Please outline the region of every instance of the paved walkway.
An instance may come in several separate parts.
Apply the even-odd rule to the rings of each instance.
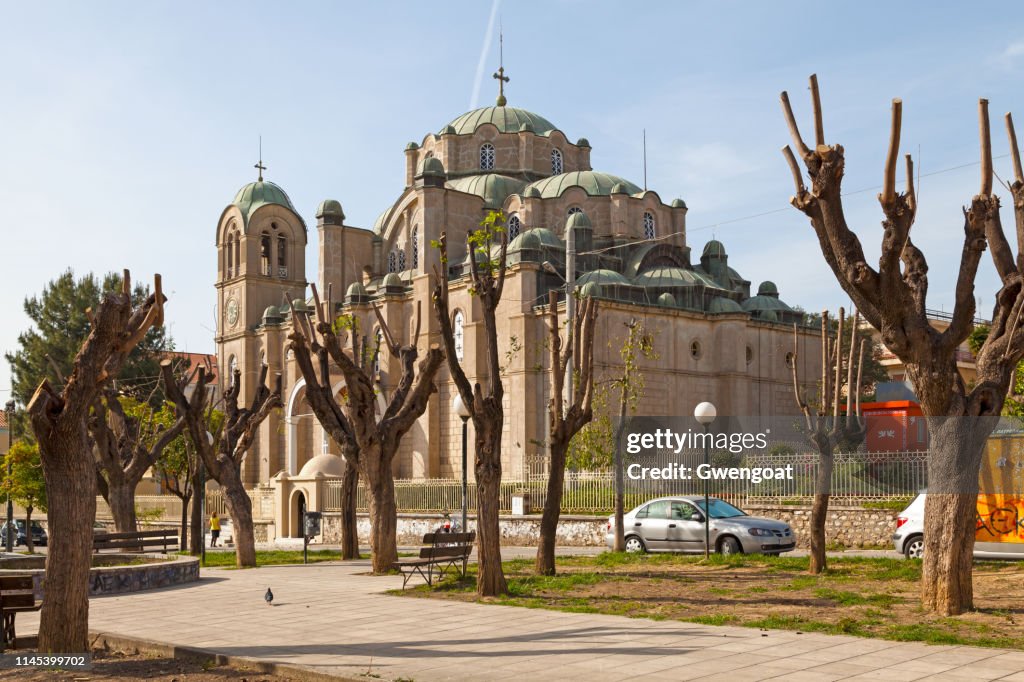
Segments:
[[[93,630],[212,650],[220,653],[301,665],[355,679],[411,680],[422,682],[449,680],[583,680],[590,682],[617,680],[788,680],[1024,680],[1024,652],[952,646],[937,646],[814,634],[692,624],[397,597],[381,594],[384,590],[401,587],[401,577],[366,575],[368,562],[267,567],[249,571],[204,569],[202,581],[192,586],[93,599],[89,624]],[[30,633],[38,627],[37,614],[19,616],[19,632]],[[269,585],[277,596],[273,608],[264,604],[263,595]]]

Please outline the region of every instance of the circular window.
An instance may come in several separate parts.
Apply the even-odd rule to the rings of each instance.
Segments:
[[[752,363],[754,358],[754,354],[753,350],[750,346],[746,346],[746,362],[748,365]]]
[[[690,349],[691,358],[698,359],[702,356],[702,345],[697,339],[691,342]]]

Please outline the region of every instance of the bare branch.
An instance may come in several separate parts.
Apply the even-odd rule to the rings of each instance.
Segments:
[[[1005,118],[1014,172],[1015,182],[1020,183],[1024,183],[1024,172],[1021,161],[1020,150],[1018,145],[1011,113],[1007,112]]]
[[[990,128],[987,99],[980,98],[979,103],[979,130],[981,149],[981,188],[979,194],[983,196],[990,196],[992,192],[993,174]]]
[[[917,206],[916,192],[914,182],[914,165],[911,154],[905,154],[906,168],[906,195],[907,203],[913,214],[916,214]]]
[[[803,181],[803,177],[796,159],[790,146],[788,145],[781,148],[791,172],[794,181],[796,196],[798,197],[806,191]]]
[[[890,138],[885,167],[882,192],[879,200],[885,205],[891,205],[896,199],[895,183],[895,176],[897,159],[899,151],[901,128],[902,100],[896,97],[892,101],[892,114]]]
[[[806,158],[812,153],[802,139],[790,102],[787,92],[783,91],[780,95],[780,99],[793,142],[802,158]]]
[[[812,74],[809,79],[815,127],[815,138],[817,147],[822,147],[826,145],[823,127],[823,120],[820,95],[817,78],[816,74]]]

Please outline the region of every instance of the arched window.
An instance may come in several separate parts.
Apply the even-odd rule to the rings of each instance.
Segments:
[[[461,311],[457,311],[454,316],[453,321],[453,332],[455,352],[457,361],[461,363],[464,358],[464,316]]]
[[[233,239],[233,245],[235,270],[233,274],[240,275],[241,273],[240,248],[240,237],[238,233],[235,233]]]
[[[397,261],[398,259],[397,270],[398,272],[402,272],[406,270],[406,253],[405,249],[400,249],[397,253]]]
[[[388,273],[395,273],[397,269],[397,258],[396,251],[393,250],[388,253]]]
[[[285,236],[278,236],[278,277],[283,279],[288,277],[287,258],[287,248]]]
[[[568,209],[567,216],[571,216],[577,213],[583,213],[583,209],[577,206],[575,206]]]
[[[649,240],[655,238],[655,220],[653,214],[649,212],[645,212],[643,215],[644,238]]]
[[[553,149],[551,153],[551,169],[552,175],[557,175],[563,173],[563,160],[562,153],[557,149]]]
[[[419,241],[418,226],[414,226],[412,231],[411,240],[412,270],[418,271],[419,266],[418,249]]]
[[[521,222],[518,216],[514,214],[508,219],[508,241],[510,242],[520,235],[521,229]]]
[[[224,252],[225,252],[225,278],[232,278],[234,275],[234,234],[232,233],[227,236]]]
[[[261,234],[261,267],[260,274],[267,276],[272,276],[271,263],[271,237],[266,233]]]
[[[484,143],[480,148],[480,170],[493,170],[495,166],[495,147],[490,143]]]

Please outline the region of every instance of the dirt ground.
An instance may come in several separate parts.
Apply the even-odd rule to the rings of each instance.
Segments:
[[[547,578],[532,575],[530,563],[510,562],[506,573],[513,595],[488,601],[519,606],[691,621],[717,625],[737,625],[849,634],[907,641],[968,644],[1024,649],[1024,566],[1008,562],[977,563],[974,571],[975,611],[949,619],[924,612],[919,605],[920,562],[895,559],[835,559],[825,575],[811,576],[806,571],[806,558],[740,557],[727,561],[665,555],[649,555],[622,559],[582,557],[559,560],[559,576]],[[432,591],[417,589],[415,595],[475,601],[471,585],[464,584]]]
[[[231,680],[238,682],[285,682],[294,678],[286,676],[261,673],[256,671],[220,666],[205,666],[197,662],[162,657],[97,650],[93,652],[93,669],[67,672],[51,670],[27,669],[0,669],[0,678],[6,681],[29,682],[62,682],[117,681],[133,682],[145,680],[152,682],[209,682]],[[32,654],[30,650],[19,649],[15,652],[7,651],[3,656]]]

